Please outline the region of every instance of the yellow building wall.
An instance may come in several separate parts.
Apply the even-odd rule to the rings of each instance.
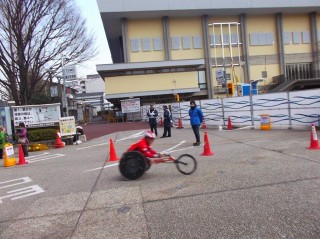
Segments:
[[[108,94],[130,93],[134,92],[155,91],[168,90],[181,89],[194,88],[198,87],[198,74],[197,70],[192,72],[166,73],[159,74],[139,75],[128,76],[110,77],[105,78],[106,92]]]
[[[140,62],[157,61],[161,61],[165,60],[165,55],[163,38],[162,19],[128,19],[128,44],[129,58],[130,62]],[[153,37],[159,37],[162,39],[163,47],[163,51],[153,51]],[[140,52],[131,52],[131,38],[140,38]],[[151,51],[143,51],[142,46],[142,38],[151,38]]]
[[[276,27],[275,16],[273,15],[264,15],[262,16],[248,16],[247,19],[247,28],[248,36],[249,45],[248,43],[249,49],[249,54],[250,56],[261,55],[269,55],[278,54],[277,45]],[[273,33],[274,43],[273,45],[269,45],[263,46],[264,45],[255,46],[251,46],[250,41],[250,33]]]
[[[283,24],[284,32],[302,32],[306,31],[310,33],[311,33],[310,26],[309,15],[307,14],[303,14],[305,15],[284,15],[283,20]],[[299,44],[294,44],[292,43],[288,45],[285,45],[285,53],[288,54],[304,53],[308,53],[312,52],[312,47],[310,42],[310,44],[306,44],[302,43],[302,34],[301,36],[301,43]]]
[[[200,17],[196,17],[198,18],[169,18],[169,33],[170,37],[176,36],[181,38],[180,39],[180,44],[181,48],[174,51],[171,47],[171,38],[170,38],[169,47],[171,54],[172,60],[193,59],[205,58],[204,57],[204,46],[203,39],[202,22]],[[195,36],[201,36],[202,40],[202,48],[198,49],[194,49],[193,46],[193,41],[192,37]],[[182,46],[182,37],[184,36],[190,36],[191,38],[191,48],[189,49],[183,49]]]

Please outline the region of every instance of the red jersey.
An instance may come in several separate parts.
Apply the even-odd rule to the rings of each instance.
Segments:
[[[132,151],[138,151],[142,153],[145,157],[151,158],[155,158],[159,157],[159,154],[151,148],[150,144],[149,146],[145,138],[142,139],[136,143],[135,143],[128,148],[127,152]]]

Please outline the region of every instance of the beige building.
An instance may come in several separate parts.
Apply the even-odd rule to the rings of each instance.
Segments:
[[[269,86],[282,81],[291,81],[299,79],[311,79],[319,77],[320,64],[319,59],[320,25],[320,1],[310,0],[268,0],[226,0],[222,1],[212,0],[120,0],[116,2],[111,0],[97,0],[113,60],[113,64],[97,65],[97,71],[105,81],[106,98],[117,104],[119,100],[131,97],[139,97],[143,103],[153,102],[158,103],[175,101],[178,93],[181,100],[187,100],[191,98],[213,98],[226,96],[225,82],[234,84],[234,86],[249,83],[254,80],[260,80],[259,85]]]

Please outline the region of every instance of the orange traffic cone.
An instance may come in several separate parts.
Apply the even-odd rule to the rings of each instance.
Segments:
[[[320,148],[318,140],[316,131],[315,126],[313,123],[311,126],[310,142],[310,146],[308,147],[307,148],[311,150],[319,150]]]
[[[228,123],[227,128],[228,130],[232,130],[232,125],[230,117],[228,119]]]
[[[22,146],[23,145],[19,144],[19,163],[16,165],[21,165],[28,164],[28,162],[26,162],[23,150],[22,151]]]
[[[203,120],[201,129],[207,129],[207,126],[204,118]]]
[[[59,132],[57,129],[56,134],[56,141],[54,147],[57,148],[63,148],[65,146],[60,137]]]
[[[182,126],[182,122],[181,118],[178,118],[178,124],[177,129],[185,128]]]
[[[116,156],[116,154],[113,141],[114,140],[110,139],[110,156],[108,161],[116,161],[120,159]]]
[[[204,146],[204,150],[202,154],[200,155],[203,156],[209,156],[214,155],[214,152],[211,151],[209,141],[208,136],[206,132],[204,132],[204,142],[205,142]]]
[[[159,125],[162,126],[163,126],[163,121],[162,117],[160,117],[160,121]]]

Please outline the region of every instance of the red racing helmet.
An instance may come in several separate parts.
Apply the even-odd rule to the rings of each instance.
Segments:
[[[147,138],[156,139],[156,135],[151,131],[146,131],[145,134],[145,138]]]

